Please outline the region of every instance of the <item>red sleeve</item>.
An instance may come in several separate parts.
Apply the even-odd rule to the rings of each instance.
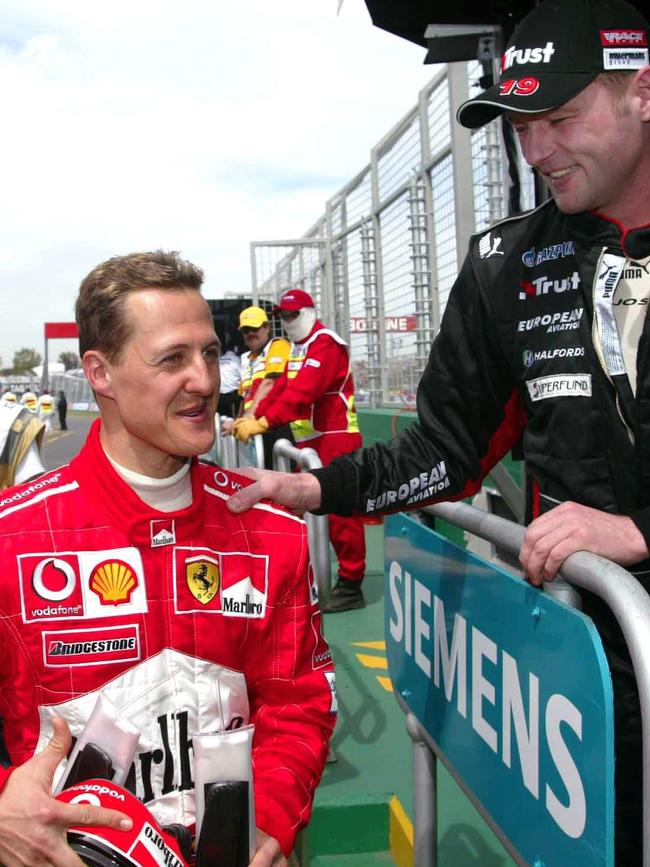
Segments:
[[[287,380],[281,393],[271,392],[256,408],[256,417],[265,416],[271,427],[276,427],[309,415],[309,409],[323,394],[342,382],[348,367],[348,356],[346,348],[325,334],[317,338],[310,346],[301,368],[295,378]]]
[[[308,561],[306,530],[303,526],[302,552],[293,580],[288,577],[288,589],[272,616],[268,646],[262,650],[258,647],[248,649],[252,656],[247,671],[252,721],[255,725],[253,756],[256,825],[278,840],[286,857],[293,847],[296,833],[309,821],[314,792],[322,774],[336,717],[336,701],[334,687],[334,669],[328,645],[322,635],[320,612],[314,588],[314,579]]]
[[[0,766],[0,791],[4,787],[9,777],[15,768],[12,766],[10,767]]]

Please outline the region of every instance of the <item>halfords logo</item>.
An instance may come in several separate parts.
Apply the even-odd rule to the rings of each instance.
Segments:
[[[541,377],[531,380],[526,383],[531,398],[534,402],[551,398],[564,397],[592,397],[591,374],[575,374],[573,375],[556,375]]]
[[[577,271],[573,271],[573,275],[559,279],[550,279],[545,276],[537,278],[531,281],[522,281],[520,285],[519,300],[525,300],[529,298],[539,297],[551,293],[560,294],[565,292],[577,290],[580,284],[580,277]]]
[[[584,347],[564,347],[559,348],[535,351],[529,350],[525,350],[522,355],[523,365],[528,368],[537,362],[542,361],[553,360],[557,358],[575,358],[584,356]]]
[[[647,39],[645,31],[641,30],[630,30],[620,29],[618,30],[605,30],[601,31],[601,41],[603,46],[647,46]]]
[[[522,261],[529,269],[546,261],[567,257],[573,255],[575,251],[573,241],[565,241],[560,243],[549,245],[538,251],[534,247],[526,251],[522,255]]]
[[[502,58],[502,62],[501,69],[505,70],[516,64],[521,65],[532,63],[550,63],[551,59],[555,51],[553,42],[548,41],[544,47],[535,47],[519,48],[512,46],[506,50]]]
[[[539,315],[518,322],[517,331],[522,332],[533,331],[540,327],[545,327],[548,334],[559,331],[574,330],[578,329],[584,308],[575,308],[568,311],[558,312],[551,314]]]

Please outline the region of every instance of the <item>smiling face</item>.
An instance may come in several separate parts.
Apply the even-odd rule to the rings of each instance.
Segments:
[[[219,345],[208,306],[199,292],[191,289],[185,290],[144,289],[130,293],[125,300],[124,315],[130,327],[130,335],[117,360],[113,363],[95,349],[84,354],[84,370],[97,396],[102,418],[102,441],[109,455],[122,466],[145,475],[163,478],[175,472],[188,457],[206,452],[212,444],[215,433],[214,422],[219,381]]]
[[[640,225],[649,220],[648,207],[650,156],[650,73],[639,73],[628,80],[624,88],[617,88],[598,78],[561,108],[537,114],[508,113],[508,118],[518,136],[525,159],[545,180],[560,210],[566,213],[598,211],[629,226]]]

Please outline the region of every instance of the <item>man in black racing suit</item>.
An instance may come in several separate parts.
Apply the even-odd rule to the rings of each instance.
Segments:
[[[531,213],[505,220],[473,238],[467,258],[453,288],[418,391],[418,422],[397,438],[338,458],[324,468],[292,477],[265,474],[229,502],[239,512],[263,494],[292,507],[339,514],[389,512],[467,496],[478,490],[491,467],[521,438],[538,517],[529,525],[519,558],[532,584],[553,579],[565,558],[579,550],[591,551],[631,569],[650,590],[650,325],[644,317],[650,295],[650,75],[647,20],[624,0],[547,0],[522,20],[504,52],[499,83],[459,108],[458,120],[473,129],[504,113],[516,132],[526,161],[545,179],[553,198]],[[599,628],[612,671],[615,699],[616,797],[616,862],[627,867],[641,863],[642,840],[639,700],[627,648],[612,613],[599,599],[585,593],[583,607]]]

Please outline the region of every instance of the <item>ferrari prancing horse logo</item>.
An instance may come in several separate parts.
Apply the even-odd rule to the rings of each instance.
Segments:
[[[198,557],[186,560],[186,579],[188,587],[193,596],[202,604],[208,604],[218,593],[220,586],[220,575],[217,562],[205,557]]]

